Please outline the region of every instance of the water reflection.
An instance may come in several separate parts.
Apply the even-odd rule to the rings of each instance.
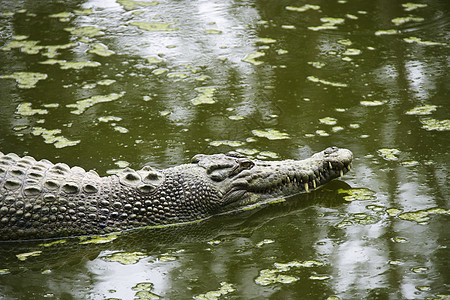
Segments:
[[[34,155],[98,170],[101,174],[126,165],[137,168],[147,163],[160,168],[185,162],[194,154],[234,150],[262,158],[300,158],[331,145],[346,146],[356,154],[355,166],[345,179],[351,186],[326,186],[331,193],[315,203],[304,196],[254,212],[230,216],[182,232],[170,231],[166,236],[184,236],[188,238],[165,243],[153,232],[136,232],[133,237],[100,246],[57,245],[63,255],[42,254],[21,262],[15,255],[43,248],[26,244],[20,249],[8,248],[0,263],[0,294],[9,297],[97,298],[159,295],[170,299],[216,294],[242,298],[351,298],[448,298],[448,181],[448,75],[449,20],[445,0],[416,3],[349,1],[294,3],[274,1],[203,1],[146,2],[122,1],[53,2],[49,1],[0,1],[1,59],[0,74],[0,151]],[[124,264],[107,258],[118,253],[142,253],[135,264]],[[34,81],[20,72],[31,72],[48,75]],[[208,235],[195,236],[199,228]],[[34,287],[26,290],[22,287],[32,282]]]

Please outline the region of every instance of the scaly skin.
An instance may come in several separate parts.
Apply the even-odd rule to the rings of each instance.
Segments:
[[[78,166],[70,168],[65,164],[53,164],[46,160],[36,161],[33,157],[26,156],[21,158],[14,154],[3,155],[0,151],[0,240],[14,240],[37,239],[109,233],[138,227],[180,223],[203,219],[213,215],[233,210],[269,198],[292,195],[312,190],[348,172],[353,157],[349,150],[332,147],[320,152],[305,160],[265,161],[248,159],[234,152],[211,155],[196,155],[190,163],[162,170],[157,170],[147,166],[137,171],[128,168],[115,175],[101,177],[94,171],[87,172]]]

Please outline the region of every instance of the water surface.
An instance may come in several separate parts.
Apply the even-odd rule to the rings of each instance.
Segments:
[[[446,299],[450,298],[448,150],[450,145],[449,78],[450,13],[447,1],[278,1],[93,1],[0,1],[0,150],[94,169],[103,176],[124,167],[139,168],[147,163],[159,168],[185,163],[195,154],[235,151],[261,159],[302,159],[331,145],[352,149],[355,159],[351,173],[316,192],[276,201],[271,205],[190,225],[126,233],[99,240],[72,239],[50,244],[41,242],[0,244],[0,297],[8,299],[133,299],[190,299],[250,299],[254,298],[289,299]]]

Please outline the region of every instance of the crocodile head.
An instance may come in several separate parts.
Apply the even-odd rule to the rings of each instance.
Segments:
[[[201,154],[194,156],[192,163],[202,167],[211,184],[215,188],[220,200],[220,211],[228,211],[260,201],[261,199],[292,195],[313,190],[326,183],[344,174],[350,170],[353,155],[351,151],[334,147],[330,147],[303,160],[265,161],[249,159],[236,152],[231,152],[224,154],[205,155]]]

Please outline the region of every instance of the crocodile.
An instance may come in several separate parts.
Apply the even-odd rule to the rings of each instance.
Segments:
[[[159,226],[191,222],[208,218],[214,215],[235,211],[261,202],[265,200],[311,191],[349,171],[353,157],[351,150],[330,147],[303,160],[262,161],[248,158],[236,152],[209,155],[203,154],[195,155],[189,163],[161,170],[146,166],[139,170],[126,168],[116,174],[102,177],[92,170],[86,171],[80,167],[70,167],[62,162],[54,164],[45,159],[38,161],[29,155],[21,157],[14,153],[4,154],[0,151],[0,240],[32,240],[112,233],[140,227]]]

